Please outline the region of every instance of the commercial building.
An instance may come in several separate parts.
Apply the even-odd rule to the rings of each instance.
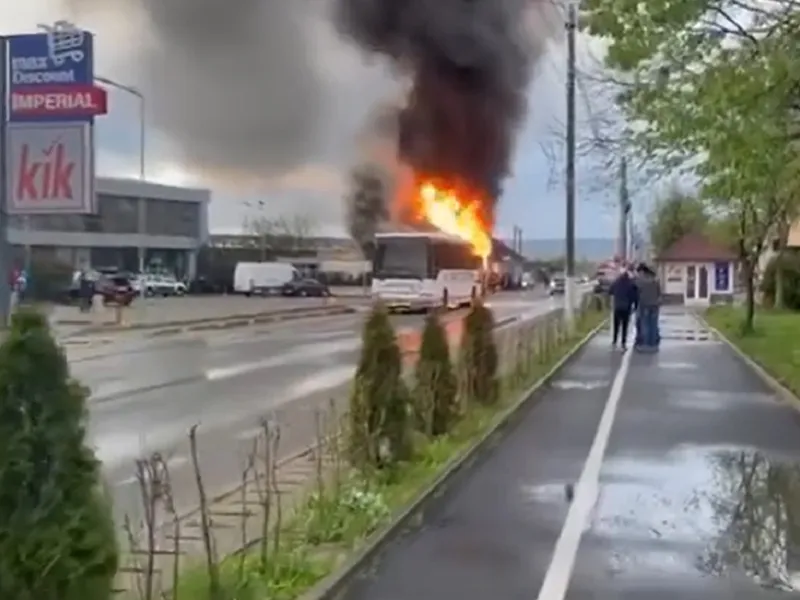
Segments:
[[[117,267],[122,270],[141,271],[148,269],[163,269],[181,275],[193,276],[196,271],[197,252],[208,240],[208,207],[211,197],[210,190],[169,186],[135,180],[97,177],[95,186],[97,210],[95,214],[67,214],[10,216],[8,239],[14,250],[15,263],[22,264],[41,258],[71,264],[76,267]]]

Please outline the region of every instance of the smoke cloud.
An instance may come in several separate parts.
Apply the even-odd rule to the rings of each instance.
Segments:
[[[130,47],[127,62],[140,73],[141,86],[146,90],[150,122],[174,145],[186,167],[204,175],[258,179],[285,172],[306,163],[317,148],[325,106],[325,85],[313,59],[313,28],[326,17],[320,3],[308,0],[64,0],[76,14],[110,11],[124,19],[126,15],[138,15],[130,21],[143,23],[139,43]]]
[[[564,30],[557,9],[551,0],[334,0],[336,28],[366,51],[387,57],[410,81],[409,90],[395,117],[396,129],[385,134],[394,137],[397,158],[417,172],[458,182],[480,191],[485,201],[483,218],[493,227],[496,203],[502,192],[502,183],[508,175],[516,136],[527,110],[527,90],[536,62],[545,51],[548,41]],[[371,206],[373,220],[380,221],[389,213],[386,196],[382,205],[374,200],[375,178],[354,177],[351,204],[361,197],[373,198],[358,211],[362,223],[355,227],[351,221],[351,231],[366,232],[364,222]],[[358,188],[366,183],[374,193],[366,194]]]

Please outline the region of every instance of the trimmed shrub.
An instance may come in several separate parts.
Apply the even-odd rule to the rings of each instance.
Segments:
[[[460,352],[460,366],[463,388],[467,402],[475,402],[486,405],[495,404],[499,399],[498,364],[498,353],[494,339],[494,320],[491,311],[480,302],[476,302],[465,319]]]
[[[0,597],[18,600],[106,600],[111,598],[118,557],[113,520],[109,503],[102,490],[99,463],[85,441],[86,402],[87,391],[69,378],[66,359],[52,338],[43,315],[24,308],[14,315],[8,337],[0,346]]]
[[[419,357],[416,367],[416,385],[412,401],[414,407],[415,425],[421,431],[431,436],[437,436],[448,432],[458,418],[457,393],[457,383],[450,356],[446,332],[436,314],[431,313],[426,319],[421,341]]]
[[[350,402],[349,454],[353,466],[364,469],[387,466],[410,457],[411,452],[411,419],[409,407],[409,395],[402,379],[402,363],[400,350],[386,310],[376,304],[364,325],[362,337],[362,349]]]
[[[764,295],[764,302],[769,306],[774,306],[775,301],[778,265],[780,264],[783,278],[783,293],[785,308],[793,310],[800,310],[800,251],[786,250],[783,254],[772,259],[768,264],[764,272],[761,284],[761,290]]]

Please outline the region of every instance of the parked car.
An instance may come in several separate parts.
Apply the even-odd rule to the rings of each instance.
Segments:
[[[104,304],[118,304],[124,306],[129,306],[137,294],[134,288],[132,280],[128,275],[122,274],[117,274],[111,275],[101,274],[95,283],[95,293],[100,293]]]
[[[221,294],[227,291],[226,286],[205,276],[198,276],[189,283],[187,292],[191,294]]]
[[[304,297],[311,296],[323,297],[324,296],[331,296],[329,288],[326,285],[315,279],[305,278],[285,283],[282,290],[284,296]]]
[[[177,280],[174,276],[153,274],[145,274],[140,277],[137,287],[140,293],[146,296],[161,296],[166,297],[184,295],[188,289],[183,282]]]

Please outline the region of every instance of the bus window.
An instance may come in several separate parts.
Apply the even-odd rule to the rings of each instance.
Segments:
[[[429,243],[427,239],[410,237],[406,238],[400,237],[396,238],[378,238],[373,267],[373,276],[377,279],[425,279],[430,277],[430,266],[428,258],[428,249]]]
[[[482,266],[482,262],[480,258],[474,254],[471,247],[465,243],[437,240],[432,242],[434,264],[436,274],[441,270],[465,270],[476,271],[480,270]]]

